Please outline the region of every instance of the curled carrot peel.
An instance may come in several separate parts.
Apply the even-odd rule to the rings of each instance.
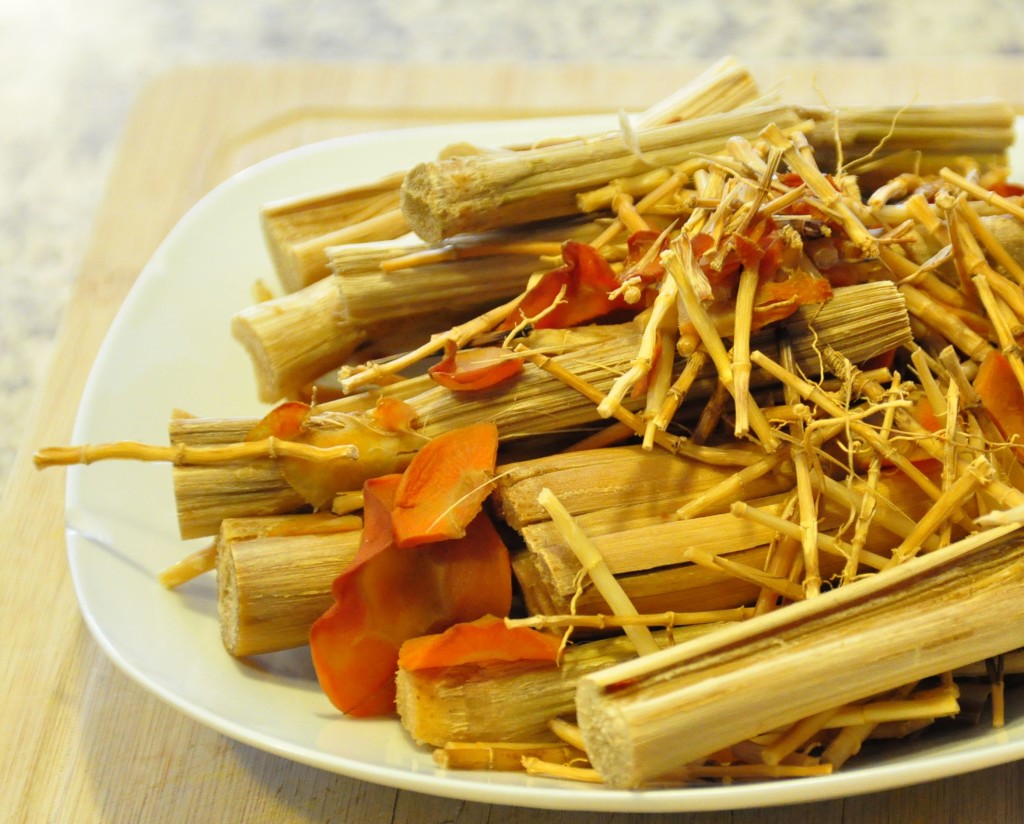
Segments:
[[[1005,438],[1017,444],[1024,444],[1024,396],[1009,361],[1000,351],[993,349],[985,355],[972,384]],[[1024,445],[1016,449],[1017,456],[1024,461]]]
[[[397,492],[392,516],[396,545],[403,548],[461,537],[467,524],[472,520],[491,491],[498,444],[498,431],[494,423],[482,423],[459,428],[440,435],[430,441],[418,452],[404,472]]]
[[[246,441],[257,441],[272,437],[287,440],[291,440],[300,435],[312,408],[306,403],[295,401],[290,401],[279,404],[268,412],[249,432],[246,437]]]
[[[507,628],[503,619],[493,616],[485,616],[474,621],[456,624],[439,634],[416,637],[405,642],[400,649],[398,664],[401,669],[410,671],[492,661],[557,661],[561,642],[556,636],[526,627]]]
[[[398,548],[392,538],[391,515],[401,477],[393,474],[365,484],[364,539],[354,561],[333,583],[334,604],[314,623],[309,634],[312,658],[321,688],[338,710],[357,717],[384,715],[393,712],[399,651],[404,641],[490,614],[503,615],[510,611],[512,595],[511,570],[508,551],[486,513],[479,513],[467,526],[464,538],[440,542],[411,551]]]
[[[611,266],[596,249],[588,244],[570,240],[564,244],[562,250],[564,265],[546,273],[525,294],[517,310],[499,327],[506,332],[525,319],[538,318],[534,323],[535,328],[566,328],[604,317],[618,310],[631,309],[623,298],[610,298],[609,294],[618,288],[619,282]],[[564,294],[560,302],[558,296],[564,288]]]
[[[449,340],[445,342],[445,353],[443,359],[436,365],[428,369],[428,373],[435,382],[454,391],[474,391],[492,387],[517,375],[523,371],[522,359],[499,347],[484,347],[460,350],[454,342]]]

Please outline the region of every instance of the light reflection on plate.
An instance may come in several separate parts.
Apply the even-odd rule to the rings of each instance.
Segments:
[[[316,686],[305,649],[242,664],[222,649],[216,619],[216,594],[212,579],[196,580],[175,594],[160,587],[155,574],[196,547],[178,538],[169,467],[110,462],[69,470],[67,492],[67,535],[70,566],[82,613],[97,642],[119,667],[140,684],[191,717],[239,741],[295,761],[380,784],[473,801],[557,809],[642,812],[735,809],[811,801],[882,790],[971,771],[1024,757],[1024,706],[1010,701],[1008,726],[999,731],[982,726],[888,751],[882,760],[858,760],[833,776],[754,784],[626,792],[505,773],[455,773],[436,770],[428,751],[413,746],[395,720],[351,720],[338,716]],[[428,158],[442,145],[460,140],[496,146],[553,134],[587,133],[615,126],[612,118],[569,118],[553,120],[474,124],[384,132],[324,142],[286,153],[238,174],[208,195],[175,227],[139,277],[100,350],[83,395],[73,438],[76,444],[131,439],[166,443],[166,421],[175,407],[206,416],[260,414],[250,362],[229,332],[229,316],[250,303],[250,287],[257,278],[275,281],[259,229],[258,208],[268,200],[370,181]]]

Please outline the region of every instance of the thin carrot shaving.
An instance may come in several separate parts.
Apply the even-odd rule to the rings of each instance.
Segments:
[[[457,624],[440,633],[410,639],[401,646],[398,667],[408,671],[492,661],[556,661],[560,646],[559,637],[525,627],[512,628],[507,626],[502,618],[486,616],[475,621]]]
[[[396,493],[393,520],[396,544],[403,548],[461,537],[467,525],[477,514],[491,490],[491,480],[494,474],[498,440],[497,427],[491,423],[483,423],[452,430],[433,439],[418,452],[404,472]]]

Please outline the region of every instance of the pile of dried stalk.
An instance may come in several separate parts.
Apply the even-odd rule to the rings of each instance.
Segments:
[[[366,186],[266,205],[263,229],[285,293],[237,314],[231,328],[253,357],[261,399],[279,404],[263,421],[175,416],[166,448],[127,443],[40,450],[39,466],[117,458],[171,461],[182,537],[217,536],[211,546],[164,573],[170,587],[217,568],[225,646],[239,657],[304,645],[317,622],[352,598],[410,624],[412,592],[383,593],[349,575],[368,543],[399,540],[371,518],[397,519],[412,486],[453,483],[420,492],[439,513],[406,541],[430,576],[448,563],[438,549],[478,516],[497,524],[510,553],[516,606],[498,584],[477,580],[479,602],[504,604],[500,627],[457,612],[485,648],[454,653],[448,640],[415,656],[408,646],[374,696],[449,768],[514,769],[623,787],[828,774],[872,741],[908,736],[945,718],[977,718],[987,703],[994,724],[1003,724],[1003,683],[1024,644],[1024,543],[1015,534],[1024,503],[1024,368],[1024,209],[1020,190],[1007,182],[1006,151],[1013,139],[1013,110],[996,103],[873,109],[790,106],[762,95],[742,64],[727,59],[614,133],[499,148],[454,146],[439,158]],[[446,628],[433,618],[390,640],[393,645]],[[461,519],[453,530],[431,538],[438,523]]]

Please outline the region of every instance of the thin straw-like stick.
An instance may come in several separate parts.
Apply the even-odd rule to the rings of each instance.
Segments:
[[[443,350],[447,343],[453,343],[460,348],[474,338],[491,330],[499,324],[518,307],[521,297],[517,297],[490,310],[471,320],[452,328],[444,333],[433,336],[427,343],[399,357],[383,363],[368,364],[358,368],[348,368],[341,370],[340,381],[343,391],[347,394],[376,382],[392,382],[400,372]]]
[[[873,452],[868,469],[864,495],[857,513],[853,536],[850,542],[850,557],[843,572],[843,584],[851,582],[856,575],[860,561],[860,555],[864,547],[867,535],[878,508],[878,486],[881,473],[882,460],[879,452]],[[885,410],[880,431],[881,438],[888,440],[892,429],[895,413],[895,405],[889,405]],[[893,376],[889,392],[895,397],[899,393],[900,377],[898,373]]]
[[[661,283],[648,320],[643,332],[638,353],[629,369],[615,381],[605,397],[598,405],[597,410],[600,416],[606,418],[612,416],[626,394],[636,383],[647,377],[654,361],[659,335],[663,328],[676,326],[676,311],[677,285],[673,278],[665,277]],[[668,350],[662,349],[662,358],[671,358],[672,346]]]
[[[646,427],[642,446],[648,450],[653,448],[655,434],[659,431],[664,431],[664,427],[658,427],[656,423],[657,417],[664,406],[672,380],[672,372],[674,364],[673,348],[678,336],[678,328],[675,323],[666,328],[662,328],[659,333],[659,355],[654,365],[653,374],[649,380],[643,417],[646,422]]]
[[[702,445],[669,435],[663,432],[657,432],[652,437],[654,442],[672,452],[709,463],[747,466],[754,460],[749,453]],[[604,397],[604,393],[574,375],[570,371],[547,356],[537,353],[523,355],[524,359],[537,366],[598,405]],[[630,427],[640,437],[644,436],[646,427],[641,417],[620,406],[614,410],[613,416]],[[515,351],[523,352],[522,348]]]
[[[686,397],[694,383],[700,375],[710,360],[706,350],[702,347],[696,350],[691,354],[679,376],[667,391],[666,396],[653,422],[657,429],[664,431]]]
[[[1015,217],[1019,220],[1024,221],[1024,208],[999,194],[983,187],[954,172],[948,168],[944,168],[939,171],[940,177],[983,202],[996,207]]]
[[[697,266],[686,234],[681,232],[673,241],[671,249],[660,257],[668,272],[677,283],[680,296],[689,316],[716,367],[721,381],[735,399],[738,395],[734,383],[731,359],[715,327],[702,304],[695,284],[703,281],[704,277]],[[779,441],[759,407],[750,398],[748,408],[750,426],[766,451],[772,452],[779,447]]]
[[[917,525],[913,533],[905,538],[903,542],[895,549],[889,566],[898,565],[917,554],[920,549],[923,538],[936,532],[941,524],[953,514],[959,511],[965,502],[991,475],[991,466],[985,456],[979,456],[962,473],[951,487],[941,495]]]
[[[850,426],[865,442],[898,467],[932,498],[937,500],[943,492],[922,471],[903,455],[890,443],[882,438],[873,428],[862,422],[854,419],[850,421]],[[753,352],[752,361],[784,383],[791,385],[802,397],[822,407],[828,415],[837,418],[844,418],[845,410],[818,388],[790,373],[761,352]]]
[[[291,457],[317,462],[327,462],[337,460],[359,460],[359,448],[349,444],[324,447],[271,437],[261,440],[217,446],[191,446],[184,444],[169,446],[152,445],[131,441],[68,447],[49,447],[38,450],[33,457],[38,468],[62,465],[87,464],[107,460],[133,460],[145,462],[167,462],[176,466],[189,465],[210,465],[264,458]]]
[[[759,588],[772,590],[778,595],[791,601],[803,600],[805,593],[803,588],[784,577],[772,575],[761,570],[703,550],[690,547],[683,551],[683,559],[709,569],[722,572],[753,584]]]
[[[749,415],[750,401],[749,391],[751,366],[750,359],[750,339],[755,295],[759,281],[758,272],[754,269],[744,267],[740,274],[737,288],[732,358],[732,371],[734,383],[735,413],[735,437],[743,437],[748,433],[750,425]]]
[[[1024,545],[1010,536],[1018,527],[1003,527],[981,533],[895,568],[744,622],[724,627],[701,638],[583,677],[576,690],[577,715],[591,761],[613,787],[637,787],[724,748],[835,706],[857,701],[979,658],[1024,644],[1024,578],[1020,575]],[[846,723],[869,717],[863,711]]]
[[[812,597],[820,594],[821,580],[817,551],[818,515],[811,473],[812,451],[809,447],[809,440],[802,420],[797,419],[789,427],[793,440],[790,452],[795,470],[801,544],[804,566],[803,597]],[[791,346],[788,337],[782,337],[779,341],[783,367],[792,372],[796,369]],[[787,399],[795,400],[793,387],[786,385]]]
[[[1019,285],[1024,286],[1024,268],[1018,260],[1008,251],[1006,247],[989,228],[987,221],[982,219],[970,204],[958,201],[957,206],[958,210],[971,232],[987,250],[992,257]]]
[[[1007,325],[998,305],[990,283],[987,279],[981,276],[976,276],[973,280],[974,285],[994,327],[1003,353],[1007,360],[1020,387],[1024,390],[1024,358],[1019,345]]]
[[[745,620],[753,615],[753,610],[747,606],[728,609],[682,612],[670,611],[655,614],[621,615],[594,614],[534,615],[522,618],[505,618],[505,625],[511,628],[526,627],[543,629],[561,627],[582,627],[602,630],[633,625],[671,627]]]
[[[597,590],[616,614],[636,616],[640,614],[608,568],[600,552],[581,529],[572,516],[548,488],[543,488],[538,496],[538,502],[546,509],[554,523],[590,578]],[[658,651],[659,647],[648,629],[640,625],[624,626],[624,631],[633,643],[639,655],[646,655]]]
[[[774,529],[795,539],[802,540],[803,532],[799,525],[741,501],[737,501],[731,505],[731,511],[735,516],[748,519]],[[819,531],[815,536],[818,550],[848,560],[851,556],[849,544]],[[875,569],[883,569],[890,560],[875,553],[862,550],[858,559],[863,563]]]

